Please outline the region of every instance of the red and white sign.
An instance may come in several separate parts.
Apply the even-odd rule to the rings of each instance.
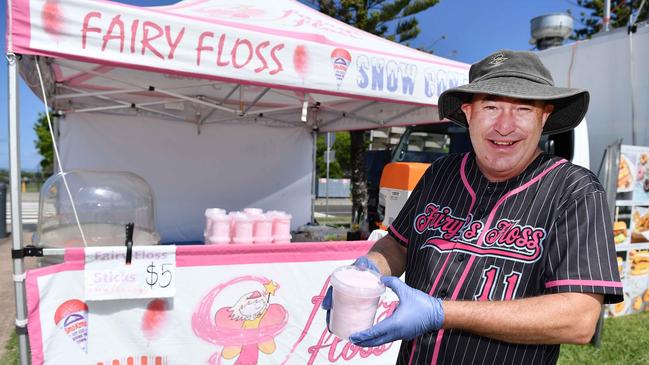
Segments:
[[[329,17],[296,1],[274,0],[271,7],[265,0],[186,0],[170,6],[140,7],[105,1],[81,2],[77,0],[17,0],[10,3],[8,50],[15,53],[44,55],[72,60],[189,76],[233,81],[327,94],[345,95],[401,103],[436,105],[439,94],[448,88],[468,82],[468,65],[416,50],[359,30]],[[94,69],[99,74],[107,73],[109,69]],[[62,82],[68,81],[64,75],[60,75]]]

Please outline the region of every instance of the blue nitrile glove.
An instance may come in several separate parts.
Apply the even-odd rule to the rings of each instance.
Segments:
[[[386,286],[391,288],[399,298],[399,303],[394,313],[389,317],[368,329],[351,335],[350,339],[355,345],[363,347],[374,347],[397,340],[414,338],[431,331],[441,328],[445,319],[441,299],[429,295],[419,290],[410,287],[395,276],[384,276],[380,279]]]
[[[366,256],[361,256],[352,264],[362,270],[371,270],[379,274],[381,274],[377,266]],[[330,311],[332,303],[332,286],[330,285],[324,297],[321,305],[322,309],[326,310],[326,319],[327,327],[329,330],[330,315]]]

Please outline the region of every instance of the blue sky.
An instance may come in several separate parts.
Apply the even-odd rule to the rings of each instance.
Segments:
[[[577,5],[575,0],[514,0],[494,1],[472,0],[440,0],[439,4],[418,15],[421,31],[419,37],[411,43],[414,47],[432,48],[436,55],[468,63],[475,62],[493,51],[503,48],[519,50],[530,50],[530,20],[536,16],[565,11],[569,8],[576,17],[584,10]],[[21,81],[20,90],[20,112],[21,166],[23,170],[36,170],[41,159],[34,147],[35,136],[33,126],[39,112],[44,112],[43,104]],[[0,76],[0,95],[3,126],[0,130],[0,168],[7,168],[8,164],[7,83],[7,59],[2,56]],[[148,6],[174,3],[178,0],[119,0],[119,2]],[[0,27],[6,30],[6,2],[3,2],[0,15]],[[0,37],[1,47],[5,50],[5,37]],[[578,19],[575,19],[575,27],[579,26]]]

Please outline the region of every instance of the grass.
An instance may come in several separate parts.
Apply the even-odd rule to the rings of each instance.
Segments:
[[[649,365],[649,334],[647,330],[649,326],[649,312],[644,313],[606,319],[604,324],[601,347],[597,348],[590,346],[562,345],[558,365],[590,364],[605,365]],[[17,336],[14,332],[5,346],[6,352],[0,360],[0,365],[19,365],[19,353]]]
[[[317,222],[322,225],[327,225],[336,227],[340,227],[349,228],[351,224],[351,220],[350,217],[340,216],[333,216],[331,217],[320,217],[316,218]]]
[[[20,363],[20,356],[18,342],[18,338],[15,331],[5,345],[5,352],[4,356],[0,360],[0,365],[16,365]]]
[[[587,364],[610,365],[645,365],[649,364],[649,321],[649,312],[614,318],[607,318],[604,323],[602,336],[601,347],[566,345],[561,345],[561,353],[558,365]]]

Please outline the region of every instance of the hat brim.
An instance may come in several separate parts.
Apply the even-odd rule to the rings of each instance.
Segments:
[[[589,102],[589,92],[582,89],[554,87],[550,85],[542,84],[518,77],[496,77],[478,81],[444,91],[440,96],[438,102],[438,111],[440,119],[448,119],[464,127],[468,127],[466,117],[460,108],[462,104],[470,102],[473,94],[479,93],[531,100],[541,100],[546,101],[554,105],[553,111],[546,122],[542,134],[551,134],[563,132],[574,128],[582,121],[587,111]]]

